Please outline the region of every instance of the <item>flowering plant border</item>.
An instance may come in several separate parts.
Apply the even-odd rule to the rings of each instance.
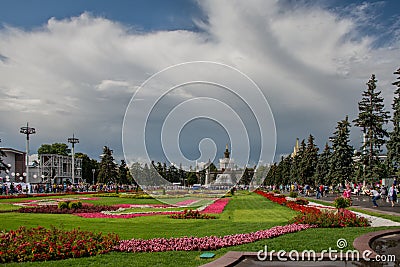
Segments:
[[[220,237],[214,236],[199,237],[159,238],[147,239],[149,240],[140,239],[120,240],[119,245],[114,248],[116,251],[127,252],[152,252],[175,251],[192,251],[196,250],[199,251],[214,250],[222,248],[250,243],[263,239],[273,238],[285,234],[317,227],[313,225],[301,224],[290,224],[283,226],[276,226],[266,230],[262,230],[254,232],[241,234],[228,235]]]

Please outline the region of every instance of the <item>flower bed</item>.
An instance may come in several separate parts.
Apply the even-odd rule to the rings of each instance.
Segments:
[[[83,204],[82,208],[70,209],[61,209],[54,205],[46,205],[34,207],[24,207],[17,210],[17,212],[24,213],[41,213],[60,214],[64,214],[85,213],[98,213],[102,211],[113,211],[118,209],[117,207],[109,206],[97,205],[93,205]]]
[[[69,231],[60,230],[55,228],[47,229],[40,227],[28,229],[24,227],[6,232],[0,232],[0,263],[18,262],[55,260],[81,257],[97,255],[106,253],[112,250],[118,243],[119,237],[115,234],[102,235],[101,233],[94,233],[77,229]]]
[[[225,207],[228,203],[231,200],[228,198],[222,198],[218,199],[213,203],[209,205],[204,209],[200,212],[205,213],[212,213],[217,214],[222,213]]]
[[[288,201],[283,197],[257,190],[256,193],[265,197],[272,201],[277,203],[281,205],[284,205],[296,211],[300,211],[302,214],[296,216],[296,217],[289,221],[289,223],[309,224],[316,225],[319,227],[331,228],[344,227],[366,227],[370,225],[369,221],[363,217],[359,217],[351,211],[342,209],[338,211],[330,209],[320,209],[316,207],[302,205],[298,202],[292,201]]]
[[[145,216],[164,215],[168,215],[182,213],[180,212],[176,212],[172,211],[170,212],[166,211],[164,212],[150,212],[140,213],[120,214],[115,214],[99,212],[93,213],[74,213],[73,215],[79,216],[85,218],[111,218],[116,219],[114,218],[123,219],[127,219],[137,217]]]
[[[240,234],[229,235],[221,237],[214,236],[204,237],[191,237],[169,238],[157,238],[146,240],[141,239],[121,240],[115,250],[123,252],[150,252],[173,251],[191,251],[195,250],[199,251],[210,250],[214,250],[226,247],[250,243],[263,239],[276,237],[284,234],[291,233],[315,227],[316,226],[301,224],[292,224],[284,226],[277,226],[267,230],[261,230],[256,232]]]
[[[311,223],[316,225],[319,227],[328,228],[351,227],[365,227],[370,226],[369,222],[366,218],[362,217],[357,217],[357,215],[352,212],[348,210],[343,209],[341,210],[327,210],[323,212],[308,212],[298,215],[289,222],[292,223],[297,223],[302,224]]]

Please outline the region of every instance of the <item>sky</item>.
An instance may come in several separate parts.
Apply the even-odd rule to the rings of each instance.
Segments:
[[[184,164],[220,159],[228,142],[233,157],[243,164],[276,160],[292,151],[296,138],[305,139],[312,133],[318,146],[322,148],[334,131],[337,123],[348,115],[351,121],[357,116],[357,105],[371,75],[375,73],[387,110],[391,110],[394,88],[391,84],[397,77],[392,74],[400,67],[400,1],[296,1],[292,0],[274,1],[251,0],[247,1],[210,0],[200,1],[181,0],[169,1],[101,1],[1,0],[0,19],[0,146],[25,150],[25,137],[18,132],[28,122],[38,132],[31,136],[30,150],[33,155],[42,143],[66,142],[74,134],[80,141],[74,149],[98,160],[104,144],[112,148],[116,159],[141,160],[148,158],[177,164],[185,159],[190,160]],[[351,143],[357,150],[361,142],[361,131],[355,127],[351,127]]]

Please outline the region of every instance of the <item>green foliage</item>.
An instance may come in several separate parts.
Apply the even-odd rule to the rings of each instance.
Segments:
[[[330,146],[326,142],[323,152],[319,155],[314,176],[315,185],[324,184],[331,184],[331,180],[329,176],[330,170],[330,165],[329,163],[332,155]]]
[[[314,144],[314,140],[315,138],[310,134],[308,139],[307,142],[307,146],[305,149],[301,159],[301,171],[304,183],[302,184],[307,184],[311,185],[314,184],[313,179],[318,161],[318,147]]]
[[[349,129],[351,125],[348,120],[348,116],[343,120],[338,122],[336,129],[332,138],[331,136],[333,153],[332,154],[329,161],[330,167],[329,177],[331,177],[331,182],[335,184],[340,183],[344,185],[346,179],[349,179],[352,175],[354,170],[353,167],[353,148],[350,144],[349,136],[351,131]]]
[[[216,219],[216,216],[201,213],[197,210],[184,210],[184,212],[170,215],[169,218],[178,219]]]
[[[351,206],[351,199],[343,197],[339,197],[335,199],[333,203],[336,208],[339,209],[344,209]]]
[[[297,192],[293,191],[292,190],[289,194],[289,197],[293,198],[297,198],[298,194]]]
[[[39,147],[38,152],[39,155],[44,154],[54,154],[66,156],[70,154],[71,152],[71,150],[69,149],[67,144],[63,143],[55,143],[51,144],[43,144]]]
[[[103,183],[108,183],[112,182],[117,183],[118,176],[117,171],[117,167],[115,163],[114,164],[114,159],[112,155],[112,151],[109,147],[105,146],[103,148],[103,153],[101,158],[99,174],[98,175],[98,182]]]
[[[308,205],[309,203],[310,202],[306,199],[302,198],[297,198],[295,202],[296,204],[303,205]]]
[[[358,104],[359,112],[358,117],[354,121],[356,126],[360,127],[365,137],[365,141],[361,147],[362,152],[361,156],[361,160],[365,167],[363,171],[365,177],[371,182],[379,181],[379,177],[383,177],[382,169],[383,165],[380,163],[379,156],[382,151],[381,148],[385,143],[385,138],[389,136],[388,131],[383,127],[387,124],[390,117],[389,112],[384,109],[383,97],[380,96],[381,92],[376,90],[376,83],[377,81],[374,74],[372,74],[370,79],[367,83],[368,89],[362,93],[362,99]]]
[[[58,201],[58,209],[67,209],[69,204],[69,203],[64,201],[60,201],[59,203]]]
[[[392,175],[396,174],[397,175],[399,174],[394,172],[400,168],[400,67],[394,74],[398,75],[397,81],[391,83],[397,87],[394,93],[395,94],[392,105],[393,113],[392,124],[393,122],[393,130],[389,134],[390,139],[387,142],[387,161],[389,169],[390,174]]]
[[[95,170],[94,181],[96,181],[99,168],[99,163],[94,159],[90,159],[88,155],[83,153],[75,153],[75,157],[77,158],[81,158],[82,160],[82,178],[88,183],[92,183],[93,181],[93,174],[92,170],[94,169]]]
[[[74,209],[74,210],[79,208],[82,207],[82,203],[80,202],[69,202],[68,204],[68,208],[70,209]]]

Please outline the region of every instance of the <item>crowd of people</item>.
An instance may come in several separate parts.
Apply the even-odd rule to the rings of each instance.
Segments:
[[[0,195],[5,195],[22,194],[31,193],[35,194],[44,193],[60,193],[83,192],[109,192],[116,191],[117,185],[113,184],[104,184],[100,183],[96,184],[82,183],[77,184],[65,183],[61,184],[37,183],[33,184],[17,183],[11,182],[9,183],[4,183],[0,185]],[[133,185],[127,185],[118,185],[118,191],[130,191],[137,190],[137,186]]]
[[[390,203],[393,208],[398,201],[398,196],[400,189],[395,178],[390,186],[386,186],[382,184],[368,185],[360,183],[352,184],[354,183],[348,183],[344,186],[340,185],[335,186],[331,185],[330,186],[321,184],[313,187],[309,185],[300,185],[296,183],[289,185],[272,185],[266,186],[266,189],[273,191],[277,190],[281,192],[295,192],[306,197],[310,197],[314,196],[318,199],[331,195],[336,194],[341,194],[343,197],[351,199],[353,195],[354,196],[366,195],[371,197],[372,202],[374,207],[378,207],[378,203],[376,202],[378,199],[382,199]]]

